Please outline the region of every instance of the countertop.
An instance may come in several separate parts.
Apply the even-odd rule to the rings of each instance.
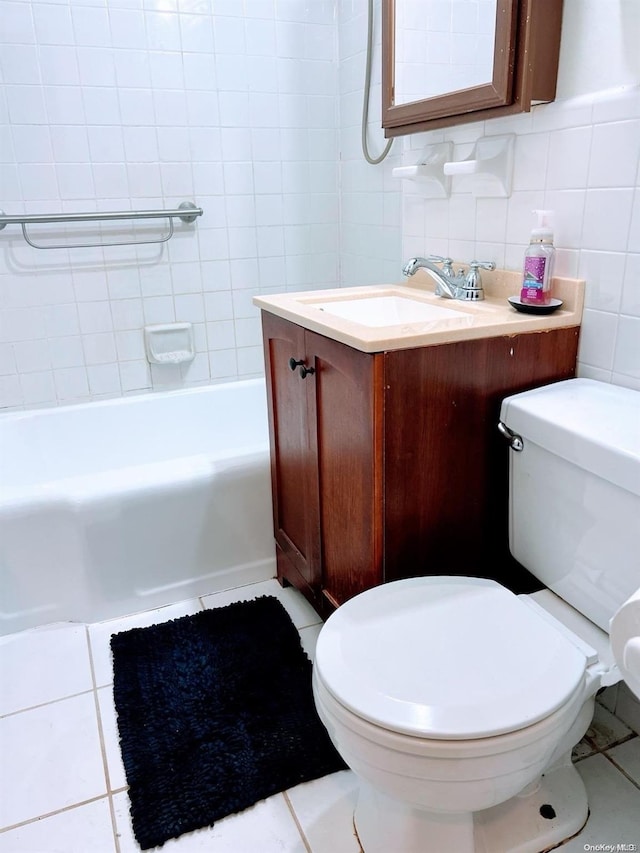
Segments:
[[[559,277],[553,278],[553,296],[564,303],[553,314],[539,315],[520,313],[510,305],[506,298],[519,295],[522,277],[519,272],[500,270],[481,274],[486,298],[478,302],[461,301],[439,297],[434,294],[435,280],[421,268],[416,274],[397,283],[308,291],[288,292],[253,297],[253,302],[261,309],[293,322],[309,330],[341,342],[364,352],[376,352],[434,345],[458,341],[535,332],[581,325],[585,285],[584,280]],[[324,303],[387,295],[407,298],[456,312],[461,316],[420,322],[407,322],[374,327],[333,315],[317,306]]]

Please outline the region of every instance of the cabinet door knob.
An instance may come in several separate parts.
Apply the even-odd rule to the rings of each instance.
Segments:
[[[304,360],[297,360],[293,357],[291,357],[288,362],[290,370],[294,372],[298,366],[300,368],[299,372],[301,377],[304,379],[307,375],[316,373],[314,367],[308,367],[304,364]]]

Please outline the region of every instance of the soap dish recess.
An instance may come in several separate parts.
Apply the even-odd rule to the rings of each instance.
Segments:
[[[190,362],[194,359],[195,353],[192,324],[187,322],[166,324],[152,325],[144,327],[145,347],[148,361],[153,364],[175,365]]]

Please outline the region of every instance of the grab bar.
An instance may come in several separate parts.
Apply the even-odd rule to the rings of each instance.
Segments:
[[[35,214],[7,215],[0,211],[0,231],[8,224],[21,224],[24,240],[35,249],[88,248],[129,245],[155,244],[167,242],[174,234],[173,218],[178,218],[185,223],[193,223],[198,216],[203,215],[203,209],[190,202],[186,201],[181,203],[177,209],[168,210],[112,211],[102,213],[88,212],[61,214]],[[88,222],[150,219],[165,218],[169,220],[169,229],[167,233],[156,239],[113,241],[94,243],[38,244],[34,242],[27,233],[27,225],[38,224]]]

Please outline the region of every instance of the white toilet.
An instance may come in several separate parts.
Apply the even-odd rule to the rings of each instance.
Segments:
[[[571,761],[571,751],[590,725],[596,691],[621,679],[640,697],[640,392],[590,380],[573,379],[506,398],[501,408],[502,431],[510,437],[510,540],[512,555],[548,588],[536,594],[517,596],[494,581],[468,577],[426,577],[391,582],[362,593],[341,606],[324,624],[317,643],[313,687],[317,710],[339,752],[358,777],[359,789],[354,822],[364,853],[462,853],[466,851],[538,853],[579,832],[589,815],[585,788]]]

